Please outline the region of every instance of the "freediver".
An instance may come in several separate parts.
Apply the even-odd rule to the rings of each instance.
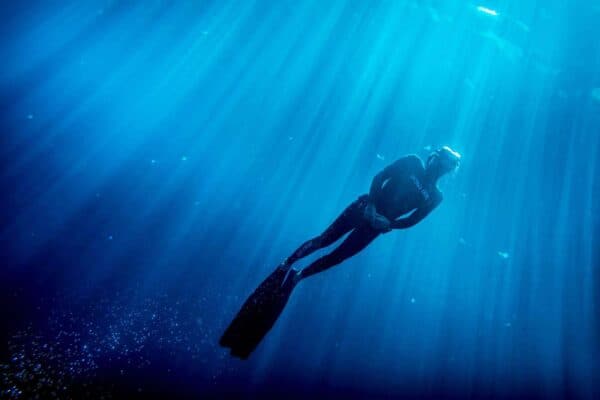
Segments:
[[[231,348],[231,355],[246,359],[274,324],[284,307],[294,288],[301,280],[330,268],[353,256],[362,250],[377,237],[394,229],[405,229],[413,226],[422,220],[443,201],[443,196],[437,185],[440,178],[458,167],[461,159],[460,154],[448,147],[444,146],[432,152],[424,163],[417,155],[409,155],[399,159],[385,168],[375,176],[371,184],[369,193],[361,195],[346,208],[323,233],[305,242],[287,258],[263,281],[246,301],[219,341],[222,346]],[[330,253],[318,259],[302,270],[293,269],[293,264],[298,260],[318,250],[334,243],[347,233],[350,233],[341,244]]]
[[[437,185],[438,179],[459,167],[461,155],[449,147],[445,146],[431,152],[424,166],[421,159],[415,155],[409,155],[399,159],[385,168],[375,176],[371,184],[369,193],[361,195],[345,209],[323,233],[305,242],[277,267],[287,272],[283,284],[290,283],[294,285],[301,280],[332,267],[357,254],[381,234],[396,229],[405,229],[413,226],[422,220],[443,201],[443,196]],[[331,245],[348,232],[351,232],[344,241],[330,253],[318,259],[304,269],[298,271],[291,266],[298,260],[320,249]]]

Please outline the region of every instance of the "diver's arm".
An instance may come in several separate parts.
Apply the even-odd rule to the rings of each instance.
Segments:
[[[374,177],[371,184],[369,194],[369,198],[371,201],[371,205],[373,200],[377,197],[382,188],[384,182],[390,177],[391,173],[391,166],[388,166]]]
[[[372,225],[378,225],[382,224],[385,225],[384,217],[377,213],[375,205],[375,201],[379,196],[379,194],[385,181],[390,178],[394,167],[395,163],[388,166],[374,177],[372,181],[368,197],[369,200],[365,208],[364,213],[365,217],[370,221]],[[386,222],[389,224],[389,221]]]
[[[417,209],[408,216],[391,221],[390,229],[404,229],[409,228],[415,225],[423,219],[432,211],[437,207],[442,200],[440,196],[430,205],[423,207]]]
[[[375,206],[375,202],[378,197],[384,183],[388,179],[391,177],[395,163],[387,167],[375,176],[371,184],[369,195],[369,200],[365,208],[364,213],[365,216],[372,226],[378,229],[389,229],[390,221],[385,217],[378,213]]]
[[[376,198],[381,190],[384,183],[395,174],[402,173],[410,174],[421,162],[417,156],[413,155],[408,155],[397,160],[385,168],[374,177],[371,184],[369,195],[371,202]]]
[[[397,219],[391,222],[391,229],[404,229],[409,228],[415,225],[431,212],[432,208],[420,208],[412,213],[407,217]]]

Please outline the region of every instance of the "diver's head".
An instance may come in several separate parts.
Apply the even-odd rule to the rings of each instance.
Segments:
[[[461,155],[447,146],[443,146],[430,154],[427,160],[426,169],[429,175],[435,179],[436,179],[448,173],[456,170],[460,163]]]

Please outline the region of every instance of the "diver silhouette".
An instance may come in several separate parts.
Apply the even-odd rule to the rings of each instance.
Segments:
[[[438,179],[458,167],[461,157],[459,153],[445,146],[432,152],[424,165],[421,159],[415,155],[409,155],[401,158],[388,166],[374,177],[368,194],[361,195],[344,210],[323,233],[305,242],[280,264],[272,274],[266,278],[246,301],[220,340],[222,346],[231,348],[231,354],[243,359],[247,358],[274,324],[284,307],[292,291],[299,281],[336,265],[351,257],[361,251],[379,235],[395,229],[406,229],[418,223],[441,203],[443,196],[437,185]],[[318,259],[302,270],[293,269],[292,265],[298,260],[337,241],[348,232],[349,234],[341,244],[330,253]]]

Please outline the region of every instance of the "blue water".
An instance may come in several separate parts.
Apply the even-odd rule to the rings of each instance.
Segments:
[[[600,4],[596,1],[333,1],[96,1],[3,5],[0,32],[0,175],[1,323],[0,397],[21,398],[57,393],[62,398],[123,397],[232,395],[262,398],[268,395],[350,397],[600,397],[600,351],[600,165]],[[373,176],[396,158],[413,153],[423,157],[440,145],[450,145],[464,155],[459,171],[441,181],[443,204],[416,227],[383,235],[357,256],[298,285],[279,321],[247,362],[234,359],[218,346],[219,336],[252,289],[303,241],[321,232],[357,196],[367,191]],[[323,251],[299,263],[305,266]]]

